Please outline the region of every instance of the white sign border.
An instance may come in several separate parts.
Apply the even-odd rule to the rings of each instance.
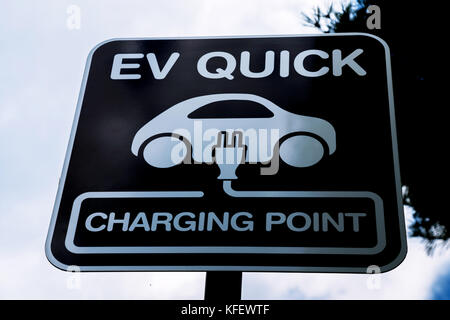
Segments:
[[[235,39],[258,38],[321,37],[358,36],[365,36],[375,39],[381,43],[385,50],[386,68],[392,140],[395,181],[397,193],[397,198],[401,245],[401,249],[399,255],[391,262],[383,266],[379,266],[381,272],[390,271],[399,265],[406,257],[407,249],[404,214],[403,212],[399,165],[395,115],[391,70],[390,51],[386,42],[380,38],[374,35],[366,33],[333,33],[335,34],[274,35],[234,36],[200,37],[167,37],[145,38],[115,38],[104,41],[95,46],[90,52],[87,59],[71,132],[62,171],[45,246],[45,250],[47,258],[51,264],[60,269],[68,271],[71,266],[58,261],[53,254],[51,250],[51,244],[55,227],[63,190],[70,160],[87,82],[93,55],[98,48],[108,43],[116,41],[156,40],[215,39]],[[192,266],[79,266],[80,271],[242,271],[254,272],[258,271],[271,272],[325,272],[348,273],[366,273],[368,268],[352,267],[324,267],[294,266],[290,267],[286,266]]]

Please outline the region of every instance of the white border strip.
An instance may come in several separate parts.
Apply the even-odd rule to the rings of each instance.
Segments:
[[[382,44],[385,50],[386,70],[389,101],[394,166],[397,195],[399,225],[400,229],[401,249],[399,255],[391,262],[380,267],[382,272],[390,271],[399,265],[406,258],[407,249],[405,224],[402,201],[399,162],[393,92],[392,81],[390,51],[386,42],[380,38],[374,35],[365,33],[334,33],[336,34],[286,35],[271,35],[237,36],[197,37],[166,37],[144,38],[115,38],[104,41],[95,46],[89,53],[87,60],[80,91],[71,132],[65,158],[61,177],[58,188],[45,246],[46,255],[49,262],[56,267],[67,271],[70,266],[58,261],[54,256],[51,249],[51,244],[55,227],[63,190],[70,160],[82,104],[93,55],[98,48],[110,42],[117,41],[154,40],[219,39],[273,38],[328,37],[363,36],[375,39]],[[350,267],[291,267],[269,266],[80,266],[80,271],[209,271],[227,270],[250,271],[293,272],[331,272],[354,273],[366,273],[366,268]]]
[[[77,246],[74,242],[82,202],[87,199],[94,199],[141,198],[199,198],[203,196],[203,192],[189,191],[182,192],[176,191],[152,192],[91,192],[83,193],[75,199],[72,210],[65,242],[66,249],[73,253],[78,254],[155,254],[194,254],[198,253],[213,254],[342,254],[373,255],[381,252],[385,247],[386,243],[383,207],[382,199],[376,194],[369,192],[321,192],[289,191],[276,193],[269,191],[232,191],[236,197],[263,197],[328,198],[366,198],[370,199],[374,202],[376,227],[377,243],[374,247],[365,248],[333,247],[289,247],[273,246],[269,247],[259,246],[119,246]]]

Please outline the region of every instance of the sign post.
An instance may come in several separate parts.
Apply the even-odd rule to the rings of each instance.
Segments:
[[[81,271],[208,271],[206,295],[213,283],[220,279],[241,284],[242,272],[337,272],[366,273],[369,266],[378,266],[382,272],[396,268],[406,255],[406,242],[400,185],[389,50],[384,41],[370,34],[333,34],[335,35],[190,38],[117,39],[99,44],[89,55],[47,240],[46,251],[49,261],[62,270],[77,265]]]
[[[242,283],[242,272],[234,271],[206,271],[205,292],[204,299],[210,301],[228,301],[239,300],[241,299]]]

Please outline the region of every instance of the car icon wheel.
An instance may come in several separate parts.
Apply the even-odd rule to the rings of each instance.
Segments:
[[[188,149],[187,145],[182,137],[174,136],[168,133],[167,134],[163,134],[153,138],[148,141],[143,150],[143,157],[145,161],[149,164],[154,167],[161,168],[169,168],[179,164],[183,162],[186,157]]]
[[[325,151],[322,143],[317,139],[309,135],[295,135],[288,138],[282,142],[280,147],[279,154],[282,160],[286,163],[291,166],[298,167],[308,167],[312,166],[317,163],[324,157]]]

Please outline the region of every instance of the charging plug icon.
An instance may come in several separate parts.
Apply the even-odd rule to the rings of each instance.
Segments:
[[[243,144],[243,137],[242,132],[236,131],[230,132],[222,131],[218,133],[216,145],[213,148],[213,162],[217,164],[220,170],[220,174],[218,177],[219,180],[232,180],[237,179],[236,172],[235,174],[237,168],[240,164],[245,162],[245,147]]]

